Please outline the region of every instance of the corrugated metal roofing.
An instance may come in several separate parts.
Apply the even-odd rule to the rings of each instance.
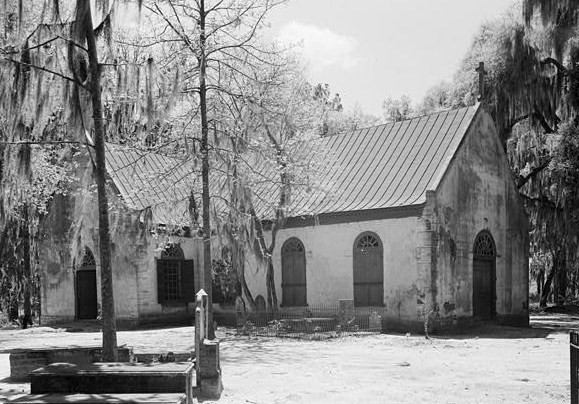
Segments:
[[[289,216],[294,217],[313,214],[335,213],[419,205],[426,201],[426,191],[436,189],[437,185],[465,135],[479,107],[479,105],[436,113],[399,122],[367,128],[320,139],[320,147],[324,149],[328,162],[319,174],[322,183],[328,187],[323,191],[299,192],[292,201],[289,211]],[[259,192],[280,193],[273,186]]]
[[[177,224],[189,220],[188,205],[188,199],[194,183],[193,171],[190,163],[180,160],[151,152],[147,152],[118,145],[106,143],[106,159],[107,171],[125,202],[130,209],[140,210],[150,207],[152,212],[154,223]]]

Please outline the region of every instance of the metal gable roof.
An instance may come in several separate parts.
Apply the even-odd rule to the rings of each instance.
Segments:
[[[115,144],[106,143],[106,158],[107,172],[120,193],[124,201],[130,209],[139,210],[151,207],[152,218],[155,223],[170,224],[189,223],[188,199],[194,183],[192,166],[189,162],[151,152],[147,152]]]
[[[304,187],[293,190],[287,217],[295,217],[333,213],[341,213],[420,205],[426,201],[426,191],[435,190],[469,128],[479,108],[478,104],[474,106],[440,112],[403,121],[358,130],[315,140],[316,145],[308,144],[304,148],[320,148],[325,156],[319,172],[315,174],[317,181],[323,187],[311,189]],[[129,208],[139,210],[151,207],[154,223],[188,222],[188,198],[194,186],[193,166],[190,162],[107,143],[106,158],[107,170],[118,190]],[[254,203],[260,217],[271,218],[275,215],[271,201],[276,201],[279,194],[279,181],[267,180],[277,175],[270,162],[259,161],[254,168],[262,174],[264,180],[254,191]],[[211,187],[213,194],[220,194],[222,180],[213,175]],[[298,154],[308,155],[307,150],[300,150]]]
[[[475,106],[440,112],[399,122],[381,125],[323,138],[320,142],[328,157],[328,163],[319,174],[322,183],[327,184],[328,188],[322,191],[299,192],[292,202],[289,211],[289,217],[317,214],[347,212],[418,205],[426,202],[426,190],[435,190],[475,116],[480,106]],[[270,188],[267,192],[277,192]]]

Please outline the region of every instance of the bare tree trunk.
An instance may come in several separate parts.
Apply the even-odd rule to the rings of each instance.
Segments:
[[[30,246],[29,217],[28,206],[26,203],[23,208],[24,210],[23,221],[21,229],[21,236],[23,240],[23,270],[24,292],[23,296],[24,300],[24,315],[21,324],[22,329],[26,329],[28,325],[32,325],[31,300],[31,256],[30,258],[31,250]]]
[[[8,320],[12,322],[13,321],[18,321],[19,313],[19,305],[18,298],[13,296],[12,295],[9,302],[8,311]]]
[[[268,296],[268,305],[273,312],[276,312],[278,308],[278,303],[277,294],[275,286],[274,275],[274,266],[271,254],[268,258],[268,265],[266,278],[267,282],[266,281]]]
[[[556,296],[555,303],[558,305],[563,305],[566,299],[568,282],[567,281],[567,276],[566,257],[565,252],[561,252],[562,256],[556,261],[558,265],[557,273]]]
[[[236,257],[233,261],[237,263],[238,268],[237,273],[241,284],[242,294],[248,302],[252,310],[257,310],[257,306],[245,279],[245,261],[243,257],[240,256],[243,254],[243,246],[236,244],[234,245],[235,257]]]
[[[250,306],[253,311],[257,310],[257,306],[255,301],[247,284],[246,281],[244,273],[240,271],[240,281],[243,293]]]
[[[274,275],[274,268],[272,258],[272,254],[275,247],[275,243],[277,231],[274,225],[272,229],[272,241],[269,247],[266,246],[265,238],[261,221],[257,216],[255,210],[252,205],[249,212],[252,218],[256,231],[256,236],[260,247],[261,253],[267,263],[266,276],[267,306],[273,311],[277,311],[278,304],[273,273]]]
[[[539,306],[544,309],[547,305],[547,302],[550,295],[552,282],[556,271],[557,265],[556,267],[555,261],[547,277],[542,289],[542,294],[540,300]]]
[[[207,64],[206,55],[206,42],[205,23],[206,13],[204,0],[200,0],[199,5],[199,26],[200,30],[199,43],[200,47],[199,52],[199,90],[200,104],[201,126],[201,147],[202,169],[202,203],[204,268],[202,274],[202,281],[205,291],[208,295],[208,339],[215,339],[213,324],[212,291],[212,275],[211,242],[210,207],[209,174],[209,154],[208,135],[207,98],[206,71]]]
[[[103,332],[103,360],[109,362],[118,362],[118,356],[115,313],[111,262],[110,235],[108,211],[108,203],[106,191],[105,130],[103,119],[100,78],[100,73],[95,36],[94,37],[90,4],[90,0],[77,0],[78,14],[81,18],[76,21],[83,26],[86,37],[89,59],[90,81],[93,115],[95,146],[96,176],[98,200],[99,238],[99,244],[101,275],[101,296]]]

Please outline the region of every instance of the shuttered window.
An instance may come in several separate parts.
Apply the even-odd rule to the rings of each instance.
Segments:
[[[282,248],[282,304],[284,307],[301,306],[307,306],[306,265],[305,248],[300,240],[296,238],[290,238],[284,244]]]
[[[185,260],[182,249],[176,244],[169,244],[162,253],[160,259],[157,259],[157,282],[158,302],[162,304],[176,302],[195,302],[194,268],[194,264],[193,260]]]
[[[384,302],[384,277],[383,254],[383,249],[381,241],[377,234],[370,232],[365,232],[358,236],[354,245],[353,258],[354,303],[356,307],[383,306]]]

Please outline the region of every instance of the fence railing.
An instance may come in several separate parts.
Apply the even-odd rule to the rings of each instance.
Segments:
[[[385,307],[353,307],[353,304],[340,302],[340,304],[332,306],[326,305],[310,305],[306,307],[282,307],[275,311],[269,310],[237,311],[237,329],[239,334],[254,336],[279,337],[314,339],[322,339],[354,334],[361,335],[382,332],[386,311]]]
[[[572,331],[570,334],[570,372],[571,404],[579,404],[579,333]]]

